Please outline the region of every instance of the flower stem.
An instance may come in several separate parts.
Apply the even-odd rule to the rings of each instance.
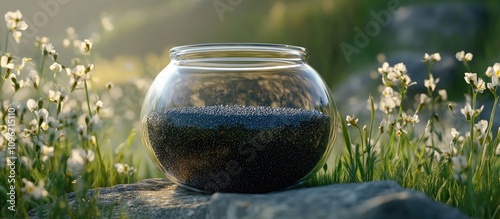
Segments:
[[[88,91],[87,81],[85,80],[84,79],[84,84],[86,99],[88,110],[88,112],[91,118],[93,116],[91,111],[90,102]]]
[[[470,67],[467,60],[463,59],[465,60],[463,62],[465,67],[467,71],[468,72],[472,71],[470,69]]]
[[[487,138],[489,133],[491,133],[491,131],[494,120],[496,109],[497,103],[498,105],[499,96],[496,95],[496,93],[494,93],[494,98],[495,98],[492,110],[490,115],[490,119],[488,127],[486,132],[486,136],[485,138]],[[480,168],[484,168],[486,157],[486,153],[488,148],[488,144],[486,144],[486,139],[485,140],[482,147],[483,151],[482,155]],[[498,139],[498,136],[497,137]]]
[[[95,149],[97,153],[101,174],[104,178],[107,178],[106,170],[105,167],[102,155],[101,154],[99,143],[99,142],[96,136],[97,136],[95,130],[93,134],[93,135],[96,139]]]
[[[473,96],[472,97],[472,114],[470,122],[470,148],[468,161],[469,165],[471,163],[474,150],[474,128],[475,120],[476,114],[475,116],[476,107],[476,103],[477,93],[473,90],[475,89],[471,87]]]
[[[43,71],[45,63],[46,57],[47,56],[43,55],[40,66],[40,71],[39,69],[40,73],[40,76],[43,76]],[[47,78],[45,78],[46,83],[47,82]]]

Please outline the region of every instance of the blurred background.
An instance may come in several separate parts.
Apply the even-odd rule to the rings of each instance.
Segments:
[[[79,39],[91,38],[94,43],[92,60],[95,65],[94,77],[98,79],[93,82],[95,89],[104,88],[104,84],[111,81],[116,85],[132,83],[137,89],[112,91],[117,99],[114,104],[115,115],[120,115],[112,126],[116,133],[110,137],[111,145],[117,145],[125,139],[130,129],[136,127],[143,96],[151,81],[169,62],[169,49],[175,46],[199,43],[230,42],[253,42],[291,44],[306,47],[310,52],[309,63],[320,73],[331,88],[342,113],[366,113],[366,101],[369,94],[376,95],[379,82],[376,70],[384,61],[394,64],[402,61],[407,65],[410,76],[419,84],[412,89],[414,93],[423,91],[423,80],[428,77],[425,65],[421,61],[425,53],[440,52],[443,60],[435,66],[435,75],[441,79],[437,89],[447,89],[450,100],[461,100],[466,89],[463,79],[464,66],[455,59],[455,53],[462,50],[474,53],[471,69],[483,77],[486,67],[500,61],[500,5],[497,0],[451,1],[409,0],[374,1],[366,0],[284,0],[280,1],[260,0],[153,0],[146,1],[128,0],[18,0],[14,1],[0,0],[0,13],[19,9],[30,27],[24,34],[21,44],[9,48],[20,56],[34,56],[33,45],[37,36],[48,36],[64,62],[69,62],[73,51],[63,49],[63,40],[69,37],[67,27],[73,27]],[[136,136],[134,147],[141,148],[140,136]],[[1,25],[0,36],[4,36],[6,29]],[[488,94],[480,97],[487,102]]]

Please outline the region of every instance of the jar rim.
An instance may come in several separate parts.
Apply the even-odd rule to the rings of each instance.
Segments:
[[[298,46],[284,44],[262,43],[206,43],[204,44],[196,44],[186,45],[174,47],[170,50],[170,56],[171,60],[182,60],[192,58],[194,54],[198,54],[193,57],[200,57],[197,55],[204,53],[206,54],[211,53],[216,53],[219,55],[223,52],[243,52],[262,53],[266,53],[265,57],[274,58],[297,59],[303,60],[303,61],[307,60],[308,55],[308,51],[306,48]],[[242,53],[238,53],[240,56]],[[244,54],[248,55],[248,53],[244,53]]]

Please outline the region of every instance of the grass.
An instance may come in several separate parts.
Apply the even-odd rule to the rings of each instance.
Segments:
[[[116,128],[112,127],[121,124],[116,120],[124,120],[123,114],[113,114],[121,111],[115,103],[121,98],[122,92],[115,93],[116,89],[138,90],[130,87],[122,88],[109,84],[100,88],[93,88],[93,67],[91,54],[92,42],[74,38],[67,49],[75,51],[70,63],[63,63],[48,38],[37,39],[36,47],[40,54],[37,60],[8,53],[9,43],[16,43],[13,39],[15,33],[22,30],[22,21],[16,13],[9,12],[11,25],[4,45],[1,49],[0,86],[2,91],[0,95],[1,128],[0,173],[0,192],[1,218],[28,218],[28,211],[39,206],[51,204],[48,208],[48,216],[53,219],[67,214],[72,218],[86,218],[90,215],[97,217],[103,216],[103,211],[97,208],[96,199],[87,193],[88,189],[138,181],[136,171],[140,163],[133,160],[130,148],[135,134],[135,130],[129,130],[130,135],[119,145],[108,140]],[[66,194],[74,191],[79,203],[73,207],[69,205]]]
[[[0,216],[8,218],[27,217],[30,210],[44,205],[50,218],[68,214],[70,218],[104,217],[108,211],[97,207],[95,197],[86,193],[90,189],[110,186],[122,183],[132,183],[142,178],[155,176],[153,171],[140,165],[142,161],[132,158],[135,150],[131,150],[135,135],[135,130],[125,130],[130,135],[119,142],[109,140],[123,124],[135,120],[123,121],[129,107],[137,104],[147,82],[97,87],[94,80],[92,50],[91,45],[80,39],[72,39],[71,45],[65,49],[74,51],[74,57],[65,57],[72,62],[63,63],[47,38],[38,39],[36,46],[37,52],[32,59],[9,54],[9,44],[15,43],[13,32],[22,31],[14,26],[0,41],[1,66],[0,71],[0,110],[1,114],[0,187]],[[478,79],[469,84],[471,91],[463,91],[470,96],[471,113],[463,115],[455,105],[451,117],[441,114],[450,104],[442,94],[432,88],[432,82],[428,82],[427,98],[415,107],[405,105],[406,91],[411,88],[409,79],[404,74],[394,75],[396,71],[404,72],[402,64],[381,70],[384,92],[380,97],[370,97],[370,116],[363,126],[353,115],[340,125],[339,131],[341,135],[338,146],[346,145],[341,156],[323,172],[309,182],[310,186],[335,183],[361,182],[375,180],[394,180],[404,187],[422,191],[434,199],[459,209],[471,217],[494,218],[500,216],[500,162],[498,151],[499,136],[492,124],[499,98],[497,88],[479,93],[480,84]],[[490,118],[486,126],[478,118],[476,99],[489,92],[495,102]],[[66,194],[73,191],[79,202],[74,206],[69,205]],[[451,134],[452,124],[457,121],[462,123],[459,136]],[[430,59],[425,62],[432,78],[432,66],[437,60]],[[468,62],[464,62],[467,71],[471,71]],[[15,19],[11,22],[21,22],[23,19]]]
[[[377,108],[373,97],[369,97],[370,119],[363,127],[355,116],[348,116],[341,124],[342,141],[339,146],[346,146],[343,154],[336,159],[333,167],[310,180],[308,186],[315,186],[334,183],[364,182],[375,180],[394,180],[403,187],[421,191],[435,200],[457,208],[469,216],[476,218],[498,218],[500,214],[500,150],[499,128],[492,125],[498,103],[498,86],[482,91],[481,79],[469,80],[471,99],[471,111],[466,111],[466,106],[457,113],[453,103],[446,101],[445,95],[438,95],[429,82],[427,95],[428,99],[421,101],[415,109],[403,105],[406,91],[412,86],[406,86],[403,77],[395,81],[388,81],[395,69],[386,71],[379,69],[383,78],[385,90],[394,90],[383,93],[378,107],[383,111],[383,119],[377,129],[375,121]],[[478,119],[482,106],[476,106],[477,96],[483,93],[489,92],[493,96],[494,102],[489,121]],[[462,135],[450,125],[453,119],[462,122]],[[432,66],[436,61],[424,61],[428,68],[430,77],[432,77]],[[448,107],[451,111],[451,117],[438,114]],[[397,99],[393,106],[383,103],[387,98]],[[426,126],[417,126],[422,122],[426,122]],[[469,61],[463,61],[467,69]],[[386,108],[380,108],[385,104]]]

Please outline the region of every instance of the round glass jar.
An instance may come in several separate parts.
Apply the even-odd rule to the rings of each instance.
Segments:
[[[153,161],[169,180],[186,188],[201,192],[266,193],[296,186],[303,183],[323,166],[331,151],[336,137],[335,128],[338,122],[337,110],[330,91],[321,77],[306,61],[308,54],[306,49],[295,46],[275,44],[264,44],[231,43],[227,44],[204,44],[175,47],[170,52],[171,63],[159,73],[149,89],[144,101],[140,118],[144,145]]]

